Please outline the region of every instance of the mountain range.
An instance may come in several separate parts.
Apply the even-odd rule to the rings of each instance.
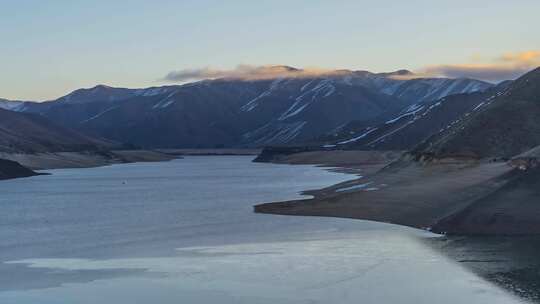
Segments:
[[[398,117],[410,117],[434,106],[441,99],[451,95],[481,92],[493,88],[492,84],[472,79],[418,78],[411,72],[404,70],[388,73],[373,73],[365,71],[340,70],[325,74],[309,76],[251,80],[228,78],[202,81],[180,85],[135,89],[115,88],[101,85],[88,89],[80,89],[55,100],[40,103],[1,100],[0,107],[14,111],[36,114],[64,127],[93,138],[105,138],[110,141],[130,144],[146,148],[204,148],[227,147],[261,147],[271,145],[294,145],[312,142],[316,139],[326,139],[333,134],[342,141],[347,141],[343,129],[351,134],[354,125],[366,126],[355,131],[356,138],[358,132],[369,132],[375,135],[374,126],[393,120],[403,123]],[[461,108],[453,111],[462,113]]]
[[[482,91],[450,95],[439,99],[421,103],[416,103],[400,111],[393,117],[383,122],[377,121],[353,121],[332,133],[316,139],[313,143],[323,143],[325,148],[332,148],[362,150],[409,150],[413,148],[419,143],[434,135],[449,129],[463,119],[478,111],[490,96],[496,95],[505,90],[509,83],[505,82]]]

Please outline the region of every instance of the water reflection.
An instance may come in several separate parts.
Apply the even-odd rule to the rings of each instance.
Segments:
[[[431,239],[429,243],[440,251],[476,274],[504,288],[521,297],[540,304],[540,237],[536,236],[528,237],[448,237],[436,239]]]
[[[379,229],[351,233],[329,232],[315,236],[306,234],[298,239],[279,242],[246,243],[215,246],[179,248],[177,256],[158,258],[133,258],[100,260],[78,259],[39,259],[10,262],[15,264],[24,263],[33,268],[65,272],[98,271],[113,271],[117,269],[147,269],[142,275],[103,279],[83,284],[67,284],[58,288],[0,293],[0,303],[31,303],[36,299],[47,302],[55,299],[54,303],[72,303],[76,298],[78,303],[148,303],[140,300],[153,295],[153,303],[214,303],[218,298],[220,303],[340,303],[453,303],[520,303],[518,299],[460,267],[425,245],[426,235],[405,229],[386,229],[383,224]],[[376,226],[382,224],[364,222],[363,224]]]

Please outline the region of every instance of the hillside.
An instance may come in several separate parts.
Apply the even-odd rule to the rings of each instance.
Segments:
[[[55,124],[43,117],[36,115],[16,112],[0,109],[0,152],[17,153],[55,152],[64,151],[79,151],[88,150],[92,151],[111,148],[118,145],[111,142],[93,138]]]
[[[317,144],[341,149],[366,150],[410,150],[423,141],[448,129],[470,115],[482,106],[489,97],[506,89],[509,83],[505,82],[484,91],[451,95],[432,101],[414,104],[402,110],[384,122],[374,121],[366,122],[354,121],[331,133],[314,140],[313,145]]]
[[[471,114],[442,132],[434,136],[416,148],[415,153],[441,158],[451,156],[477,158],[496,157],[510,158],[540,145],[540,85],[540,67],[514,81],[505,89],[489,96],[482,101]]]

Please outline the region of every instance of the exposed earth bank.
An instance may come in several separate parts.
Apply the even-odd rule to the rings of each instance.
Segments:
[[[434,160],[414,159],[412,155],[405,154],[396,162],[396,152],[356,151],[311,151],[287,155],[282,155],[271,160],[280,163],[312,163],[327,164],[327,159],[332,159],[332,165],[357,168],[355,172],[362,176],[358,179],[307,193],[313,195],[312,199],[262,204],[254,207],[255,212],[289,215],[326,216],[362,219],[398,224],[429,230],[439,233],[462,235],[523,235],[540,234],[540,169],[530,160],[514,159],[509,161],[501,159],[478,160],[449,158]]]
[[[25,167],[35,170],[40,170],[66,168],[82,168],[102,166],[119,163],[143,162],[164,161],[171,160],[179,157],[162,152],[143,150],[123,150],[121,151],[100,151],[78,152],[60,152],[38,153],[0,153],[0,159],[4,159],[14,161]]]

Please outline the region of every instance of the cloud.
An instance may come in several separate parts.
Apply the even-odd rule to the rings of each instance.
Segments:
[[[418,69],[412,73],[396,73],[391,73],[386,77],[405,80],[419,78],[441,77],[456,78],[470,78],[483,80],[491,82],[499,82],[504,80],[515,79],[540,65],[540,49],[515,53],[507,53],[495,58],[486,60],[480,56],[472,58],[473,63],[459,64],[445,64],[428,66]],[[352,72],[347,70],[333,70],[314,68],[299,69],[281,65],[266,65],[262,66],[246,65],[240,65],[233,69],[215,69],[211,68],[187,69],[169,72],[162,80],[172,82],[186,82],[207,79],[216,79],[220,78],[244,80],[260,80],[280,78],[294,78],[336,75],[344,75]]]
[[[430,66],[420,69],[417,74],[443,77],[458,78],[462,77],[479,79],[487,81],[496,82],[511,79],[515,79],[527,72],[539,66],[540,66],[540,51],[533,50],[519,53],[508,53],[493,59],[486,63],[459,64],[447,65],[438,65]]]
[[[450,78],[471,78],[494,82],[498,82],[504,80],[515,79],[534,68],[531,66],[508,66],[492,64],[480,65],[471,65],[464,64],[460,65],[443,65],[426,67],[423,72],[430,75],[449,77]]]
[[[208,68],[203,68],[199,69],[188,69],[177,71],[173,71],[169,73],[165,76],[165,79],[171,81],[185,81],[197,79],[214,78],[222,77],[225,73],[225,71],[215,70]]]
[[[308,77],[341,73],[339,71],[335,71],[315,68],[299,69],[287,66],[264,66],[238,65],[235,69],[223,70],[209,68],[191,69],[186,69],[177,71],[173,71],[167,74],[164,78],[164,80],[174,82],[182,82],[207,79],[227,78],[229,79],[252,80],[257,80],[272,79],[284,77],[290,78],[299,77]]]
[[[500,61],[527,64],[536,64],[540,63],[540,50],[534,50],[532,51],[527,51],[519,53],[509,53],[505,54],[499,58]]]

